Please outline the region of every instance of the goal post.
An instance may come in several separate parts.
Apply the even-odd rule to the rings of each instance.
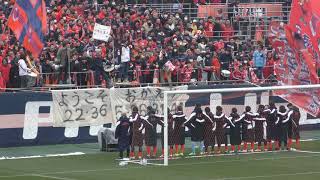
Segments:
[[[168,136],[168,117],[169,113],[168,110],[170,102],[168,100],[172,99],[167,97],[171,95],[192,94],[196,94],[203,93],[201,94],[218,93],[239,92],[259,92],[265,91],[270,92],[268,91],[287,90],[297,90],[306,91],[309,89],[315,89],[320,88],[320,84],[312,84],[310,85],[293,85],[277,86],[255,87],[251,87],[231,88],[209,89],[184,90],[164,91],[163,101],[164,105],[163,111],[164,115],[164,127],[163,125],[164,130],[163,134],[164,150],[164,156],[163,165],[168,167],[169,163],[169,157]]]

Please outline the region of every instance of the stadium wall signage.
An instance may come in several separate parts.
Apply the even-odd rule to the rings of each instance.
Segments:
[[[43,145],[50,144],[79,143],[97,142],[97,133],[101,126],[109,126],[108,122],[114,123],[119,115],[124,111],[129,112],[131,110],[122,107],[131,107],[132,104],[139,106],[141,114],[145,113],[145,108],[150,105],[157,109],[161,115],[163,108],[163,104],[150,97],[159,95],[161,100],[160,88],[153,88],[149,87],[147,88],[115,89],[113,92],[117,93],[118,102],[114,101],[113,105],[104,108],[102,103],[98,105],[96,114],[94,109],[89,115],[100,116],[112,119],[109,121],[105,121],[106,124],[85,124],[85,126],[74,126],[54,127],[54,116],[56,115],[53,109],[54,105],[52,93],[44,92],[27,92],[5,93],[0,93],[0,147],[21,146]],[[267,104],[269,100],[275,101],[278,105],[286,103],[284,100],[278,97],[270,97],[266,94],[249,94],[245,93],[205,94],[196,94],[188,96],[177,96],[171,102],[170,106],[173,111],[178,104],[184,104],[186,114],[190,114],[193,110],[195,103],[200,103],[204,106],[209,106],[213,109],[218,105],[223,104],[226,113],[233,107],[238,107],[240,112],[245,105],[249,105],[255,108],[258,103]],[[316,126],[320,124],[320,119],[313,119],[308,116],[306,112],[302,111],[302,117],[301,124]],[[219,85],[217,86],[186,86],[178,88],[198,89],[205,88],[239,87],[239,85]],[[98,96],[102,89],[96,89]],[[71,119],[77,118],[79,114],[71,117]],[[75,105],[73,101],[71,106]],[[100,112],[101,107],[103,107],[101,113]],[[91,97],[90,102],[94,99]],[[99,97],[100,99],[104,96]]]
[[[226,19],[228,17],[228,13],[234,13],[234,16],[241,17],[263,17],[267,16],[268,17],[272,17],[281,16],[282,14],[282,4],[265,4],[261,3],[255,4],[246,4],[240,3],[237,7],[232,9],[232,12],[230,8],[229,10],[227,5],[199,5],[198,8],[198,18],[202,18],[210,16],[215,17],[219,14],[219,10],[221,12]]]

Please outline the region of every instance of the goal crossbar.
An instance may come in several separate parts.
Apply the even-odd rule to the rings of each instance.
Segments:
[[[168,166],[168,115],[168,95],[173,94],[186,94],[207,93],[213,93],[232,92],[253,91],[267,91],[278,90],[299,89],[307,89],[320,88],[320,84],[311,84],[309,85],[294,85],[276,86],[256,87],[235,88],[227,88],[211,89],[207,89],[187,90],[180,90],[168,91],[164,91],[164,162],[163,166]]]
[[[164,94],[187,94],[204,93],[214,93],[229,92],[233,92],[252,91],[265,91],[278,90],[297,89],[307,89],[320,88],[320,84],[312,84],[308,85],[294,85],[276,86],[257,87],[251,87],[233,88],[228,88],[210,89],[203,89],[185,90],[180,90],[168,91],[164,91]]]

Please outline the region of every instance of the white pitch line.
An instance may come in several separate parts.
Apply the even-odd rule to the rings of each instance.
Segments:
[[[306,172],[285,174],[276,174],[272,175],[258,176],[254,176],[238,177],[230,177],[226,178],[210,179],[211,180],[234,180],[249,179],[266,178],[278,177],[287,176],[305,175],[320,174],[320,171],[315,171],[317,172]]]
[[[319,141],[320,139],[301,139],[300,142],[308,142],[315,141]],[[225,144],[221,144],[221,147],[225,147]],[[296,142],[297,141],[293,139],[292,142]],[[217,143],[216,145],[215,143],[215,147],[218,147]],[[275,141],[272,141],[272,143],[275,143]],[[256,141],[254,144],[258,144]],[[244,143],[241,143],[241,145],[244,145]],[[228,146],[231,146],[231,144],[228,144]],[[197,145],[196,147],[198,147]]]
[[[274,153],[289,152],[286,150],[283,150],[279,151],[269,151],[253,152],[246,152],[232,153],[226,154],[222,153],[218,154],[202,155],[188,156],[184,157],[187,159],[198,158],[213,157],[230,156],[239,156],[244,155],[261,154],[269,154]]]
[[[320,154],[320,152],[312,151],[296,150],[292,150],[295,152],[307,153],[312,154]]]
[[[320,140],[320,139],[302,139],[304,140],[300,140],[300,142],[305,142],[316,141]],[[296,142],[296,140],[293,140],[293,142]]]
[[[146,165],[150,165],[159,166],[163,166],[163,164],[151,163],[147,162],[145,165],[140,162],[134,161],[128,161],[128,163],[138,164],[141,165],[145,166]]]
[[[316,157],[320,157],[320,155],[309,155],[307,156],[301,156],[285,157],[281,157],[277,158],[273,157],[267,158],[261,158],[249,159],[241,160],[243,159],[233,160],[215,161],[205,162],[189,163],[185,163],[175,164],[169,165],[169,167],[176,166],[185,166],[194,165],[213,164],[222,163],[241,162],[255,161],[268,160],[275,160],[288,159],[305,158]],[[47,173],[42,173],[40,174],[50,175],[59,174],[78,173],[96,172],[103,171],[122,171],[126,169],[132,169],[151,168],[156,166],[140,166],[138,167],[134,167],[118,168],[100,169],[77,171],[66,171]]]
[[[31,156],[13,157],[0,157],[0,160],[10,160],[27,159],[42,158],[55,157],[59,157],[76,156],[85,155],[85,153],[81,152],[72,152],[74,153],[57,154],[53,154],[39,155]],[[303,142],[317,141],[320,139],[305,139],[299,141]],[[208,155],[209,157],[212,156],[223,156],[221,155]],[[171,160],[174,159],[181,159],[177,157],[173,157],[175,158],[171,158]],[[296,151],[299,152],[304,152],[309,153],[306,151]],[[262,153],[260,152],[252,152],[255,153]],[[248,154],[246,153],[238,153],[241,154]],[[162,160],[160,159],[152,159],[155,160]],[[207,157],[205,156],[198,156],[200,157]],[[230,156],[230,154],[228,155],[224,155],[226,156]],[[116,159],[120,161],[122,160],[118,159]],[[292,141],[295,142],[295,140]],[[198,157],[197,156],[193,156],[196,157]],[[224,146],[223,144],[222,147]],[[256,142],[255,144],[257,144]]]
[[[28,177],[32,176],[37,177],[41,177],[54,179],[63,180],[77,180],[75,179],[67,178],[52,176],[40,174],[20,174],[20,175],[4,176],[0,176],[0,178],[9,178],[24,177]]]
[[[49,154],[43,155],[29,156],[13,157],[0,157],[0,160],[11,160],[28,159],[41,158],[58,157],[76,156],[84,155],[86,154],[82,152],[73,152],[73,153],[57,154]]]
[[[61,180],[77,180],[75,179],[61,177],[52,176],[39,174],[33,174],[30,176],[39,177],[48,178],[52,179]]]
[[[234,160],[214,161],[206,162],[188,163],[172,164],[167,167],[178,166],[183,166],[198,165],[213,164],[224,163],[243,162],[257,161],[268,160],[273,160],[290,159],[303,158],[320,157],[320,155],[309,155],[307,156],[298,156],[286,157],[282,157],[274,158],[276,157],[264,158],[247,159],[243,160],[242,159]],[[158,166],[139,166],[137,167],[130,167],[120,168],[122,167],[114,168],[103,169],[85,170],[66,171],[54,172],[47,172],[39,173],[42,175],[49,175],[64,174],[83,173],[95,172],[112,171],[121,171],[131,169],[136,169],[149,168],[160,167]],[[19,174],[21,175],[5,176],[0,176],[0,178],[10,178],[26,176],[31,176],[34,174]]]
[[[4,176],[0,176],[0,178],[12,178],[21,177],[32,176],[32,174],[20,174],[18,175],[12,175]]]
[[[190,165],[194,165],[211,164],[223,163],[234,162],[245,162],[256,161],[269,160],[273,160],[290,159],[303,158],[316,157],[320,157],[320,155],[313,155],[309,156],[299,156],[285,157],[273,158],[275,157],[263,158],[246,159],[244,160],[240,159],[236,160],[217,161],[211,162],[205,162],[191,163],[187,163],[175,164],[169,165],[169,167],[172,166],[179,166]]]

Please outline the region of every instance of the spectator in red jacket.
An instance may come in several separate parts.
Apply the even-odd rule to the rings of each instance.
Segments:
[[[186,83],[190,82],[192,78],[193,66],[192,61],[191,63],[190,61],[186,63],[181,69],[181,77],[180,81]]]
[[[1,92],[5,91],[6,87],[6,85],[1,72],[0,70],[0,92]]]
[[[273,77],[270,76],[274,75],[274,63],[275,63],[271,52],[268,52],[267,55],[266,61],[266,65],[263,70],[263,76],[265,79],[269,79]]]
[[[218,52],[225,47],[225,42],[224,44],[223,39],[218,40],[220,41],[215,41],[213,45],[214,45],[215,50]]]
[[[9,83],[9,75],[11,66],[12,65],[8,64],[8,60],[7,59],[3,59],[2,62],[2,64],[0,64],[0,71],[2,75],[3,80],[5,85]]]
[[[213,54],[212,63],[212,67],[213,71],[212,78],[213,81],[218,81],[220,78],[221,71],[221,67],[220,62],[218,58],[218,55],[215,51]]]
[[[214,26],[214,22],[213,24],[214,19],[211,17],[209,17],[207,22],[205,22],[204,28],[206,36],[208,37],[212,37],[213,36]]]
[[[234,32],[233,28],[229,20],[228,20],[224,23],[226,24],[222,24],[222,29],[223,33],[222,31],[222,36],[225,41],[229,41],[231,37],[232,38],[234,34]]]

